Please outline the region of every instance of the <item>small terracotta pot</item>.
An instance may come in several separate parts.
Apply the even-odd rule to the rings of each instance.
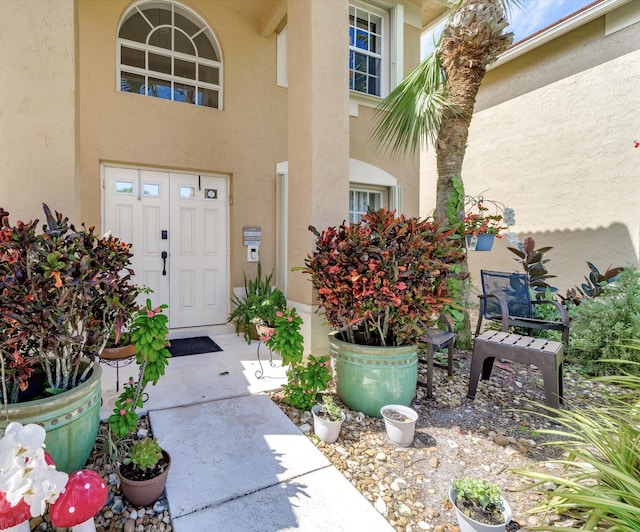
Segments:
[[[123,360],[131,357],[135,355],[135,346],[132,344],[119,347],[105,347],[99,357],[106,360]]]
[[[148,480],[139,481],[131,480],[122,475],[121,470],[122,466],[118,466],[118,475],[120,479],[122,492],[126,499],[132,504],[138,506],[148,506],[157,500],[164,491],[171,463],[171,458],[168,452],[161,450],[168,464],[164,471],[157,476]]]

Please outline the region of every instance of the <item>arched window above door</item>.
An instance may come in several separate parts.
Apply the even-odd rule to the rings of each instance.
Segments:
[[[222,109],[222,59],[219,46],[213,32],[199,16],[178,3],[167,0],[142,0],[131,6],[122,18],[118,31],[117,48],[118,82],[117,90],[218,109]]]

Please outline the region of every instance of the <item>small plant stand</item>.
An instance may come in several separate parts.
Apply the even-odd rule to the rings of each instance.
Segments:
[[[116,348],[105,348],[100,355],[100,362],[101,362],[111,367],[116,367],[116,391],[119,392],[119,368],[130,365],[135,359],[135,346],[131,345],[127,345]]]
[[[257,349],[257,360],[261,369],[256,370],[255,374],[256,378],[260,379],[264,377],[264,370],[260,356],[260,347],[263,342],[259,339]],[[269,357],[268,359],[270,367],[278,367],[273,361],[273,354],[271,350],[267,348],[269,352]]]

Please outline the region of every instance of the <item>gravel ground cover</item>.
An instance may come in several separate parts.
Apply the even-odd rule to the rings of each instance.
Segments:
[[[465,476],[475,476],[498,482],[514,513],[509,530],[525,530],[529,527],[557,521],[557,516],[533,516],[526,511],[543,498],[539,490],[523,490],[531,481],[511,473],[508,469],[534,463],[557,456],[557,448],[543,444],[550,438],[537,432],[552,425],[537,414],[542,411],[535,403],[544,400],[541,375],[534,366],[496,361],[491,380],[480,381],[475,401],[466,398],[471,352],[459,351],[455,354],[454,377],[448,378],[445,369],[434,369],[434,396],[427,399],[425,387],[419,386],[412,405],[419,415],[414,443],[408,448],[397,448],[387,440],[383,419],[369,417],[344,407],[347,417],[337,442],[328,445],[315,438],[311,413],[299,411],[286,405],[282,391],[269,394],[283,411],[331,462],[398,531],[407,532],[430,530],[437,532],[458,532],[455,513],[448,499],[448,489],[452,480]],[[173,529],[166,499],[162,497],[152,506],[145,508],[130,506],[122,496],[116,474],[105,453],[105,447],[99,444],[90,457],[87,467],[97,470],[109,483],[110,493],[107,503],[95,519],[97,532],[117,531],[134,532],[169,532]],[[566,403],[571,409],[602,399],[605,386],[585,379],[566,365],[564,383]],[[54,531],[46,517],[31,521],[31,531],[47,532]],[[426,382],[426,365],[419,363],[419,381]],[[147,417],[140,419],[140,429],[149,430]]]
[[[272,393],[272,398],[333,464],[387,519],[396,530],[404,532],[427,530],[453,532],[458,531],[455,513],[448,499],[448,490],[452,480],[466,476],[474,476],[499,483],[512,508],[513,516],[509,530],[525,530],[529,527],[552,523],[563,524],[556,515],[536,516],[526,512],[544,497],[538,489],[522,490],[532,482],[512,473],[508,469],[537,463],[544,459],[557,457],[559,449],[543,444],[551,438],[539,433],[540,429],[553,426],[538,414],[543,411],[535,403],[544,401],[541,373],[534,367],[521,364],[496,362],[490,381],[481,381],[474,402],[466,398],[471,353],[459,350],[456,354],[454,377],[448,378],[444,369],[434,369],[434,397],[429,399],[424,388],[420,387],[411,406],[419,413],[414,444],[407,448],[397,448],[387,440],[383,420],[345,409],[347,417],[337,443],[329,444],[319,441],[313,433],[313,421],[310,414],[287,406],[281,392]],[[567,366],[564,381],[566,403],[574,409],[582,404],[592,404],[602,396],[604,386],[584,379]],[[426,383],[426,366],[420,363],[420,380]]]

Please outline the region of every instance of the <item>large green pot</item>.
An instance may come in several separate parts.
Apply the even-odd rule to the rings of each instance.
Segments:
[[[336,338],[337,331],[329,334],[330,350],[333,360],[335,383],[339,398],[352,410],[362,412],[370,416],[381,417],[380,409],[387,404],[409,405],[415,394],[417,383],[417,345],[394,347],[385,347],[369,346],[347,343]]]
[[[70,390],[48,398],[8,405],[9,422],[16,421],[24,425],[34,423],[43,426],[46,432],[45,444],[55,463],[57,469],[69,473],[82,468],[85,464],[96,441],[100,420],[101,390],[101,368],[98,362],[94,362],[92,371],[88,379],[80,385]],[[4,411],[4,406],[0,405],[0,431],[2,436],[8,423]]]

